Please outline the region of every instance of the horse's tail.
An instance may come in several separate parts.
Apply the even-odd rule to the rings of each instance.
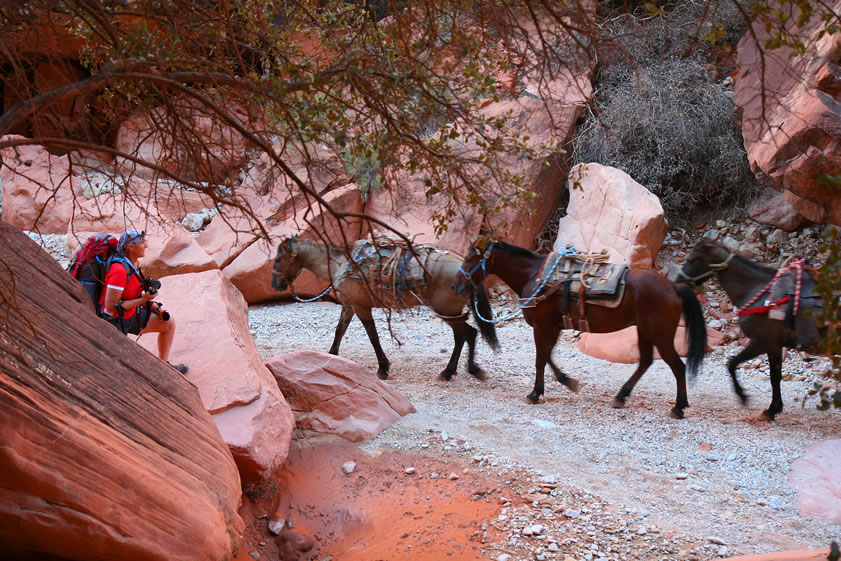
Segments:
[[[675,283],[674,288],[682,300],[682,308],[688,333],[689,343],[687,355],[687,369],[691,377],[695,376],[700,370],[706,352],[707,342],[707,331],[702,308],[693,290],[689,285],[682,283]]]
[[[489,299],[482,283],[478,283],[474,290],[475,298],[475,306],[470,306],[482,337],[490,346],[494,351],[499,350],[500,346],[496,333],[494,321],[487,321],[482,318],[493,319],[493,314]]]

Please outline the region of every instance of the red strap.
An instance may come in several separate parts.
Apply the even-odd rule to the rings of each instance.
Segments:
[[[770,310],[790,300],[791,296],[789,295],[775,302],[768,305],[760,306],[755,307],[739,311],[737,316],[744,316],[749,315],[766,313]]]

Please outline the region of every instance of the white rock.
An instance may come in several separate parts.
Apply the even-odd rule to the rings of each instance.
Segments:
[[[268,530],[271,534],[276,536],[280,534],[284,528],[286,524],[285,519],[280,518],[278,519],[274,519],[269,521],[267,525]]]

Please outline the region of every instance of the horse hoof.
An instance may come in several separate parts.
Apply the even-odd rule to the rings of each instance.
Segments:
[[[682,419],[684,418],[684,414],[682,410],[676,409],[674,408],[670,410],[670,417],[671,417],[675,419]]]
[[[378,378],[384,380],[388,379],[389,375],[387,372],[378,371],[377,374]]]
[[[614,408],[621,409],[626,408],[626,404],[625,404],[624,400],[620,400],[619,398],[615,398],[612,403],[612,407]]]
[[[446,370],[444,370],[439,374],[439,378],[445,381],[451,381],[453,374],[453,373]]]
[[[570,378],[567,382],[566,385],[569,390],[574,393],[577,393],[579,390],[579,383],[577,379]]]
[[[758,420],[764,422],[773,422],[775,419],[775,414],[773,414],[766,410],[767,411],[764,411],[759,415]]]
[[[482,381],[486,380],[486,373],[480,368],[477,367],[473,369],[469,369],[469,373],[474,377],[479,380]]]
[[[526,401],[531,404],[538,404],[539,402],[539,396],[535,396],[533,393],[526,396]]]

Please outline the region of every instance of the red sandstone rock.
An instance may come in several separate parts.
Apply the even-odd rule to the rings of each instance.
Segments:
[[[187,379],[196,386],[206,409],[212,415],[222,437],[231,449],[244,482],[251,483],[267,478],[282,464],[286,457],[294,421],[291,411],[271,374],[264,365],[250,334],[247,317],[247,306],[240,293],[218,270],[170,276],[163,279],[158,298],[177,323],[177,329],[170,357],[171,362],[188,364]],[[151,352],[156,353],[156,334],[147,334],[140,337],[139,342]]]
[[[0,466],[0,550],[5,558],[119,559],[123,561],[222,560],[230,558],[244,528],[237,511],[241,496],[240,479],[233,459],[192,384],[90,312],[85,291],[49,256],[23,234],[0,221],[0,279],[4,296],[12,297],[0,315]]]
[[[754,220],[762,224],[773,226],[790,232],[795,230],[801,226],[806,220],[786,199],[784,195],[772,189],[767,189],[763,196],[750,205],[748,209],[748,215]]]
[[[612,263],[627,263],[634,269],[650,269],[665,237],[668,228],[659,199],[621,170],[598,164],[580,164],[571,169],[569,182],[570,200],[566,216],[560,219],[557,237],[553,247],[557,252],[570,244],[580,251],[600,251],[607,248]]]
[[[841,224],[841,199],[834,190],[818,184],[816,180],[824,174],[836,175],[841,163],[841,139],[837,132],[841,126],[841,117],[836,108],[841,72],[834,58],[841,41],[837,34],[818,35],[824,25],[816,20],[799,29],[793,29],[797,17],[792,17],[788,25],[807,45],[805,53],[794,57],[786,46],[767,52],[763,45],[769,36],[763,23],[755,23],[752,30],[738,44],[739,73],[735,76],[734,91],[736,105],[743,110],[742,131],[747,154],[753,170],[777,189],[785,192],[787,201],[800,213],[812,222]],[[841,2],[830,2],[829,10],[841,9]]]
[[[270,358],[266,364],[292,407],[298,428],[338,435],[352,441],[372,439],[402,416],[415,411],[410,402],[398,392],[377,378],[376,374],[348,359],[320,352],[304,350]]]
[[[75,194],[81,194],[81,189],[77,180],[69,175],[69,162],[67,156],[53,156],[40,146],[27,145],[7,148],[0,151],[0,181],[2,185],[3,220],[20,230],[37,231],[43,234],[66,234],[73,212]],[[7,136],[3,140],[10,140],[15,138]]]

